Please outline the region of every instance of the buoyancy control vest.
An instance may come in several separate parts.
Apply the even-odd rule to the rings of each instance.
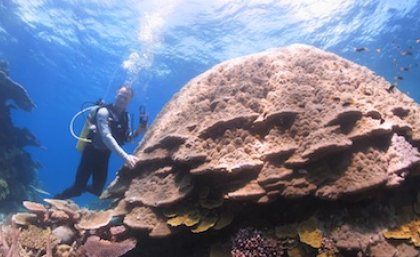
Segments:
[[[124,144],[129,141],[130,130],[129,123],[129,117],[127,112],[125,111],[120,114],[120,116],[117,115],[112,104],[107,105],[98,107],[89,118],[89,122],[94,126],[91,126],[88,137],[92,139],[92,143],[95,148],[103,150],[107,150],[108,149],[104,143],[100,134],[97,128],[97,115],[98,111],[102,108],[106,108],[109,114],[108,119],[108,124],[112,135],[120,146]]]

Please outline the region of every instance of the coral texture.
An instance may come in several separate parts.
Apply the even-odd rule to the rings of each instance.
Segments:
[[[86,215],[87,214],[84,215],[77,225],[79,229],[90,230],[98,229],[106,226],[110,223],[113,216],[113,214],[109,211],[102,211],[98,212],[92,212]]]
[[[138,166],[141,170],[158,170],[164,166],[171,167],[163,180],[171,179],[176,182],[175,174],[188,172],[194,175],[210,174],[223,175],[229,178],[236,174],[259,173],[258,183],[251,179],[244,181],[239,187],[227,186],[223,192],[227,198],[257,200],[265,196],[272,195],[292,198],[310,194],[326,199],[335,199],[400,183],[415,164],[420,163],[420,153],[412,146],[420,141],[420,125],[416,116],[419,110],[416,104],[406,96],[398,92],[390,93],[388,83],[365,68],[347,61],[337,56],[308,46],[295,45],[285,49],[274,50],[236,59],[220,64],[189,82],[163,110],[136,151],[141,160]],[[168,182],[147,188],[159,195]],[[328,165],[329,169],[322,172],[316,168],[320,165]],[[138,178],[131,181],[131,188],[138,184]],[[160,153],[159,163],[152,164]],[[159,202],[148,203],[143,201],[147,205],[159,204]],[[126,195],[134,198],[130,190]],[[304,175],[300,170],[308,171]],[[183,170],[177,167],[182,164]]]
[[[86,252],[86,256],[91,257],[117,257],[121,256],[130,250],[134,248],[136,244],[135,240],[128,239],[120,242],[114,242],[103,240],[96,236],[90,236],[87,240],[82,249]]]
[[[238,232],[233,239],[231,255],[233,257],[271,257],[282,256],[283,250],[275,239],[265,238],[261,231],[256,230],[252,228],[246,228],[238,231]]]
[[[222,207],[236,201],[241,201],[265,204],[281,199],[297,199],[309,196],[331,201],[350,198],[361,199],[370,197],[372,192],[380,192],[397,187],[409,177],[416,174],[420,163],[420,154],[417,147],[420,143],[420,110],[415,102],[397,90],[389,91],[390,84],[366,68],[353,63],[333,54],[305,45],[293,45],[286,48],[268,50],[264,52],[227,61],[192,79],[166,106],[159,115],[136,150],[139,161],[135,172],[122,169],[107,191],[106,196],[124,199],[133,204],[127,211],[134,210],[136,206],[160,209],[182,204],[183,199],[197,199],[203,185],[223,198]]]

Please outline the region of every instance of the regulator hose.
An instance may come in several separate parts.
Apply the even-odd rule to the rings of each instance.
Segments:
[[[69,128],[71,135],[76,139],[88,143],[93,142],[89,139],[77,136],[74,131],[74,123],[77,118],[84,113],[89,111],[89,112],[93,109],[97,107],[98,106],[90,106],[83,109],[74,115],[70,122]]]

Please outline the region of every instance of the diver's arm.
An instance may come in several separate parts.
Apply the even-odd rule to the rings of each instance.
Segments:
[[[128,164],[130,168],[134,167],[135,163],[134,156],[127,154],[119,145],[113,136],[109,127],[108,121],[109,113],[107,109],[105,108],[100,108],[97,113],[97,129],[101,136],[101,138],[104,143],[110,151],[114,152],[119,156]]]
[[[108,110],[105,108],[100,108],[97,113],[97,128],[101,136],[101,138],[104,143],[110,151],[114,152],[123,159],[125,160],[128,154],[120,147],[115,139],[112,135],[108,122],[109,114]]]

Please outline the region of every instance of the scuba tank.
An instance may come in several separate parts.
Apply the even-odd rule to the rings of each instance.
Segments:
[[[76,144],[76,148],[79,152],[83,152],[84,149],[87,143],[91,143],[93,141],[88,137],[90,132],[90,128],[92,124],[91,119],[95,112],[101,107],[105,106],[105,102],[101,99],[99,99],[92,105],[85,108],[82,107],[82,110],[75,114],[72,119],[69,127],[71,135],[78,140]],[[74,123],[77,118],[81,115],[87,113],[85,112],[89,112],[89,113],[87,117],[85,115],[85,121],[81,132],[78,137],[74,131]]]
[[[84,149],[86,145],[86,143],[90,143],[91,141],[91,140],[87,138],[90,131],[89,126],[90,128],[90,123],[87,119],[84,124],[83,128],[79,136],[79,138],[76,144],[76,148],[80,153],[83,152]]]

